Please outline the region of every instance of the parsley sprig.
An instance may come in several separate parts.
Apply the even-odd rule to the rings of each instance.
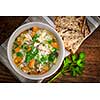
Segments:
[[[83,52],[78,53],[80,54],[74,54],[70,56],[65,58],[63,64],[63,66],[60,72],[49,81],[48,80],[49,84],[51,82],[59,76],[61,75],[65,75],[65,73],[70,73],[72,77],[75,77],[82,74],[84,68],[85,62],[85,53]]]

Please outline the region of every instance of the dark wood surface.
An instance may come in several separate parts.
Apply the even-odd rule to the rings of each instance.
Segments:
[[[100,82],[100,27],[97,28],[97,29],[90,37],[86,39],[80,47],[77,52],[84,51],[86,54],[86,62],[84,71],[82,76],[80,76],[73,78],[68,74],[66,72],[66,76],[61,76],[54,81],[52,82],[60,83],[58,82],[67,83],[72,82],[70,83],[78,82],[78,83],[82,82],[87,83],[85,82],[90,82],[94,83],[96,82]],[[16,28],[22,24],[22,22],[28,17],[0,17],[0,44],[4,42],[12,33]],[[3,82],[7,83],[12,82],[10,83],[14,82],[18,82],[20,81],[16,79],[12,74],[4,65],[0,63],[0,82]],[[48,79],[44,81],[45,82],[47,82]]]

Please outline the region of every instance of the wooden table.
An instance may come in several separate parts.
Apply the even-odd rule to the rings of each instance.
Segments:
[[[68,74],[66,72],[66,76],[61,76],[54,81],[55,82],[61,82],[65,83],[72,82],[70,83],[75,82],[100,82],[100,25],[97,30],[88,38],[85,40],[83,44],[82,44],[77,52],[84,51],[86,54],[86,60],[85,69],[82,76],[80,76],[73,78]],[[28,17],[0,17],[0,44],[4,42],[12,33],[16,28],[22,24],[22,22]],[[0,63],[0,82],[9,82],[7,83],[12,82],[10,83],[14,82],[18,82],[20,81],[16,79],[12,74],[4,65]],[[47,80],[43,81],[46,82],[46,81]]]

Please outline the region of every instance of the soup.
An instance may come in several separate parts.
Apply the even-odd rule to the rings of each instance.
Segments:
[[[36,26],[35,26],[31,28],[20,33],[20,34],[15,40],[13,44],[12,51],[12,56],[13,60],[17,67],[23,71],[24,72],[30,75],[37,75],[41,74],[40,75],[45,73],[49,71],[53,66],[54,65],[56,64],[58,58],[59,52],[59,46],[57,42],[57,40],[51,32],[45,29],[42,29]]]

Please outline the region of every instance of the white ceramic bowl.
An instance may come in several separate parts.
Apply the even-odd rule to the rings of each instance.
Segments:
[[[19,74],[25,78],[33,80],[39,80],[44,79],[54,74],[60,67],[64,59],[65,51],[63,43],[61,38],[57,32],[56,33],[55,29],[48,25],[40,22],[30,22],[32,23],[28,23],[21,26],[14,31],[10,38],[8,42],[7,51],[8,59],[13,69]],[[25,73],[21,70],[17,68],[17,67],[14,63],[12,57],[12,47],[13,43],[18,35],[25,30],[29,29],[30,28],[34,26],[37,26],[41,28],[46,29],[52,32],[57,39],[58,45],[59,43],[60,53],[59,54],[57,63],[46,73],[41,75],[29,75]]]

